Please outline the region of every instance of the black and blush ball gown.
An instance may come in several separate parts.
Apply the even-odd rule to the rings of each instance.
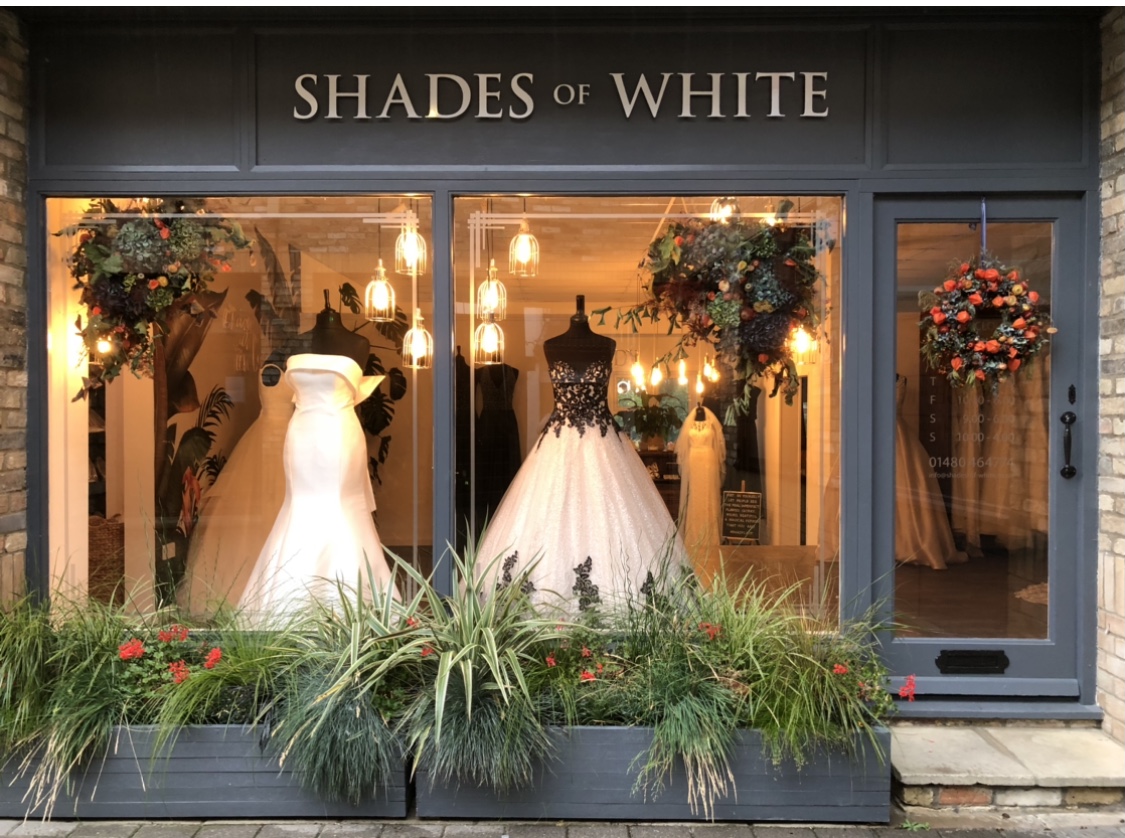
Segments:
[[[523,584],[535,603],[563,607],[568,613],[610,603],[623,596],[642,596],[650,579],[666,568],[674,572],[684,563],[683,547],[676,534],[676,527],[647,470],[628,437],[620,433],[606,402],[611,368],[609,361],[596,361],[580,372],[557,360],[548,366],[556,404],[536,446],[524,461],[485,532],[478,555],[479,571],[490,568],[504,585],[531,567]]]
[[[365,377],[353,359],[337,355],[305,354],[290,357],[284,378],[295,394],[295,408],[284,441],[285,499],[248,581],[240,606],[257,622],[267,622],[298,610],[313,600],[329,601],[336,597],[338,583],[348,586],[368,584],[368,567],[376,588],[394,591],[392,579],[372,517],[375,502],[368,473],[366,441],[354,407],[373,393],[383,376]]]

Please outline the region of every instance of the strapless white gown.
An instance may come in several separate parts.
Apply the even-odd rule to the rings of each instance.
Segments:
[[[303,354],[290,357],[284,377],[295,394],[295,409],[286,434],[284,446],[285,498],[239,604],[258,624],[282,617],[316,600],[327,602],[336,598],[338,583],[354,588],[358,583],[367,586],[369,568],[374,585],[383,592],[394,591],[391,574],[372,518],[375,502],[368,473],[365,437],[353,407],[372,393],[383,376],[365,377],[354,360],[336,355]]]

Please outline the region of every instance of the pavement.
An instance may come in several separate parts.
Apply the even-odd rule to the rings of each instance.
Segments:
[[[1125,834],[1125,810],[1032,811],[1024,809],[1008,811],[995,809],[955,810],[909,809],[895,811],[891,824],[846,826],[817,824],[667,823],[554,822],[382,821],[164,821],[160,822],[108,821],[37,821],[0,820],[0,838],[905,838],[905,832],[923,832],[931,838],[1022,838],[1026,836],[1048,836],[1052,838],[1123,838]]]

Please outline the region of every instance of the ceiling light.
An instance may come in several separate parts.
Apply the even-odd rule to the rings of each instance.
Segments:
[[[379,258],[374,274],[366,287],[364,310],[365,317],[368,321],[377,322],[393,322],[396,318],[396,301],[394,288],[388,281],[382,258]]]
[[[416,310],[413,325],[404,337],[402,353],[404,366],[415,369],[428,369],[432,366],[434,352],[432,335],[424,328],[421,310]]]

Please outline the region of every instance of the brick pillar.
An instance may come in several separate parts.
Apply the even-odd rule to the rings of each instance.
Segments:
[[[26,321],[27,303],[25,194],[27,178],[27,100],[28,53],[19,20],[11,11],[0,9],[0,602],[23,590],[26,542],[27,481],[26,477],[27,375],[26,368],[27,346]]]
[[[1104,16],[1101,25],[1101,118],[1100,122],[1101,196],[1100,323],[1100,392],[1102,404],[1099,416],[1099,547],[1097,700],[1105,715],[1103,729],[1117,740],[1125,743],[1125,412],[1119,406],[1125,393],[1125,10],[1118,6]]]

